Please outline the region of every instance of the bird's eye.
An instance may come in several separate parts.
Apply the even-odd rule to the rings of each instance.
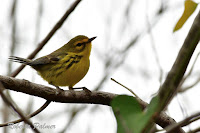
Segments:
[[[83,43],[78,43],[76,46],[80,47],[82,44]]]

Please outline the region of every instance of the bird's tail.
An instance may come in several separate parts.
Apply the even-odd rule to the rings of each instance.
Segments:
[[[31,60],[30,59],[26,59],[14,56],[10,56],[9,59],[11,61],[21,63],[26,65],[30,65],[31,63],[30,64]]]

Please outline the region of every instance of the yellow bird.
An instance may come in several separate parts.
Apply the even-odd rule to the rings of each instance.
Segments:
[[[53,52],[48,55],[39,58],[34,60],[26,59],[14,56],[10,56],[9,59],[12,61],[25,64],[30,66],[36,70],[40,76],[50,84],[54,86],[59,90],[60,90],[59,86],[68,86],[70,90],[74,88],[72,87],[77,83],[85,76],[88,71],[90,65],[90,61],[89,59],[92,45],[91,43],[96,37],[89,38],[85,36],[81,35],[78,35],[70,40],[69,42],[60,48]]]

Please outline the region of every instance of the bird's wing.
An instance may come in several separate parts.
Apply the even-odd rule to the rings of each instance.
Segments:
[[[31,62],[31,66],[36,66],[41,65],[52,64],[56,63],[63,58],[63,57],[69,55],[66,53],[54,53],[56,54],[52,53],[54,54],[50,54],[46,56],[41,57]]]

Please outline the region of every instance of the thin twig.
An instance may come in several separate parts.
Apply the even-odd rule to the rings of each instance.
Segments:
[[[7,99],[3,92],[4,88],[4,87],[0,81],[0,93],[2,98],[7,105],[12,107],[15,112],[21,117],[26,124],[30,125],[31,129],[35,132],[37,133],[41,133],[39,131],[32,123],[22,112],[18,107],[13,105],[11,101]]]
[[[12,55],[14,54],[16,47],[17,41],[15,40],[18,40],[17,35],[17,28],[18,30],[17,25],[17,9],[18,1],[16,0],[14,0],[12,4],[10,19],[12,24],[11,26],[12,28],[11,34],[12,32],[11,36],[11,40],[10,53],[8,54]],[[12,64],[10,61],[8,64],[8,75],[9,75],[12,69],[11,70],[12,66]]]
[[[200,54],[200,52],[197,53],[199,54],[197,54],[195,59],[190,70],[186,76],[184,76],[180,83],[178,87],[178,92],[181,93],[188,90],[189,89],[191,89],[187,87],[183,89],[180,88],[184,85],[183,84],[188,77],[190,76],[193,71],[195,65]],[[198,82],[198,80],[200,80],[200,76],[199,78],[194,84],[194,87]],[[192,85],[191,87],[193,87]]]
[[[197,128],[193,130],[188,132],[189,133],[199,133],[200,129],[200,127],[197,127]]]
[[[197,85],[200,81],[200,76],[192,85],[182,88],[184,89],[179,89],[179,91],[177,92],[181,93],[185,92],[190,89]]]
[[[193,119],[195,119],[195,121],[199,119],[200,119],[200,112],[197,113],[192,115],[177,123],[173,125],[171,125],[166,128],[164,128],[168,131],[165,133],[173,133],[174,131],[175,130],[180,127],[186,126],[187,125],[191,123],[191,122],[195,122],[194,121]]]
[[[12,4],[10,12],[10,16],[9,20],[11,23],[11,39],[10,39],[11,41],[9,54],[11,55],[15,55],[14,54],[16,48],[17,42],[16,40],[20,39],[18,38],[17,37],[17,28],[18,30],[17,25],[17,12],[18,4],[18,0],[14,0],[13,2],[12,0]],[[2,117],[3,122],[7,122],[8,121],[10,116],[9,117],[8,107],[4,102],[3,106]],[[12,63],[10,62],[8,62],[7,67],[7,75],[10,75],[12,68]],[[10,95],[9,90],[4,90],[6,91],[5,94],[7,98],[11,100],[11,96]],[[8,132],[8,128],[3,128],[3,132],[6,133]]]
[[[40,37],[41,25],[41,19],[43,12],[43,1],[39,0],[38,3],[38,7],[36,21],[36,28],[34,40],[34,44],[37,44],[38,43],[39,35]]]
[[[192,88],[200,82],[200,77],[191,85],[183,88],[181,89],[182,86],[186,79],[190,76],[193,71],[195,65],[200,54],[200,52],[197,53],[199,54],[197,54],[195,59],[190,70],[187,75],[183,78],[179,86],[178,91],[180,93],[182,93],[190,89],[191,88]]]
[[[35,116],[44,110],[51,102],[52,101],[46,101],[39,109],[27,116],[25,117],[27,118],[31,118]],[[6,123],[0,124],[0,128],[1,127],[9,126],[10,123],[15,124],[23,121],[23,119],[19,119],[17,120],[11,121]]]
[[[79,108],[73,108],[71,111],[68,122],[61,131],[58,132],[61,133],[65,133],[70,126],[71,124],[75,119],[75,118],[79,113],[85,109],[86,109],[86,106],[83,106]]]
[[[188,115],[187,111],[184,107],[179,99],[179,95],[177,94],[176,93],[176,97],[179,107],[184,118],[187,117],[188,117]]]
[[[197,53],[199,54],[197,54],[195,59],[190,70],[186,76],[185,76],[181,82],[181,86],[183,84],[186,79],[190,76],[193,71],[195,65],[200,54],[200,52]]]
[[[124,85],[115,80],[116,79],[111,78],[111,80],[115,82],[126,89],[130,92],[136,97],[139,98],[138,95],[137,95],[130,89]]]
[[[160,74],[159,73],[159,77],[160,87],[162,82],[163,76],[163,70],[161,66],[157,50],[156,49],[155,42],[152,31],[152,27],[149,21],[148,15],[147,12],[148,8],[146,8],[146,16],[147,28],[148,28],[147,32],[149,35],[151,43],[150,43],[152,46],[153,53],[158,67]],[[146,4],[146,7],[149,7],[147,5],[149,4]]]

